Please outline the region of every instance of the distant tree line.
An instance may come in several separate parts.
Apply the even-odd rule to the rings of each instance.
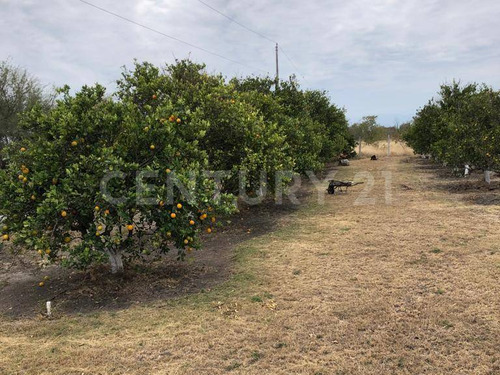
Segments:
[[[383,126],[377,122],[377,116],[371,115],[363,117],[361,121],[353,124],[348,128],[351,134],[356,141],[360,140],[365,143],[372,144],[379,141],[387,140],[388,135],[391,135],[391,139],[398,141],[401,140],[403,134],[409,126],[409,123],[404,123],[400,125],[390,126]]]

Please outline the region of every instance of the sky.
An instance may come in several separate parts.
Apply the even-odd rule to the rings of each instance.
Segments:
[[[202,0],[207,4],[267,38],[254,34],[211,9],[198,0],[87,0],[92,4],[193,45],[187,45],[116,17],[78,0],[0,0],[0,58],[26,69],[48,87],[67,84],[75,90],[85,84],[101,83],[112,91],[123,66],[131,67],[135,59],[161,65],[185,58],[205,63],[209,72],[222,72],[226,77],[275,74],[274,40],[278,42],[286,56],[280,50],[279,65],[281,79],[295,73],[303,88],[326,90],[336,105],[345,108],[347,117],[353,123],[368,115],[377,115],[380,125],[391,126],[408,121],[438,90],[440,85],[455,79],[464,82],[482,82],[500,89],[500,2],[496,0],[308,0]],[[226,58],[210,54],[193,46],[202,48]]]

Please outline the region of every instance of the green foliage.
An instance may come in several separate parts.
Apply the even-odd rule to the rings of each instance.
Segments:
[[[384,127],[377,123],[377,116],[370,115],[372,116],[364,116],[361,122],[351,125],[349,129],[353,137],[357,140],[361,139],[363,141],[369,144],[379,141],[387,137],[387,128]]]
[[[498,141],[500,137],[500,93],[485,85],[470,84],[462,86],[455,82],[450,85],[442,85],[438,98],[429,102],[428,104],[418,111],[404,137],[407,143],[418,153],[433,155],[435,158],[454,166],[466,164],[472,164],[481,169],[490,170],[498,168],[500,164],[500,147]]]
[[[62,90],[62,97],[48,114],[36,109],[27,114],[22,124],[30,135],[7,147],[8,165],[0,180],[1,212],[7,216],[9,230],[16,233],[16,241],[40,252],[42,256],[76,267],[84,267],[95,262],[100,262],[117,253],[133,259],[154,252],[163,253],[174,247],[182,258],[190,249],[199,247],[198,235],[206,227],[212,225],[211,217],[218,213],[231,211],[232,206],[225,198],[217,202],[212,199],[214,184],[202,172],[208,165],[207,154],[196,145],[206,132],[207,124],[200,112],[187,113],[174,105],[168,98],[159,103],[151,97],[139,105],[127,99],[117,102],[105,97],[105,89],[98,85],[94,87],[84,87],[74,96],[69,95],[68,88]],[[155,183],[156,189],[146,189],[143,195],[137,188],[136,171],[161,172],[145,183]],[[169,180],[179,180],[186,188],[184,192],[175,188],[169,196]],[[100,182],[112,176],[104,191]],[[109,196],[120,199],[113,204]],[[174,121],[165,120],[171,116],[176,116]],[[144,198],[150,198],[152,202],[144,203]],[[113,171],[124,174],[114,176]]]
[[[260,78],[253,77],[244,79],[233,79],[231,82],[244,100],[249,102],[256,107],[268,123],[277,123],[277,128],[285,137],[289,155],[293,158],[296,172],[301,173],[310,170],[319,170],[323,168],[325,163],[335,157],[342,152],[350,153],[355,143],[348,131],[348,124],[344,111],[331,103],[326,92],[314,90],[301,91],[298,84],[292,77],[289,81],[281,81],[278,89],[273,90],[274,80],[267,78]]]
[[[247,187],[257,191],[261,172],[269,176],[274,176],[275,171],[293,169],[293,160],[286,152],[285,137],[280,133],[276,123],[267,122],[250,102],[242,99],[232,85],[227,85],[221,76],[205,74],[204,66],[187,61],[181,61],[174,65],[168,65],[161,71],[149,63],[136,64],[134,72],[124,71],[123,79],[118,82],[119,88],[118,96],[122,99],[130,100],[141,105],[155,92],[159,102],[168,97],[174,107],[180,109],[187,114],[194,114],[203,119],[206,125],[203,135],[196,146],[205,151],[211,169],[228,171],[229,175],[223,182],[225,192],[238,193],[238,172],[243,169],[247,174]],[[182,135],[189,139],[190,131]]]
[[[372,144],[376,142],[387,140],[388,135],[390,135],[392,139],[397,141],[401,140],[409,125],[407,122],[400,125],[390,126],[386,126],[380,125],[377,121],[377,116],[364,116],[361,122],[350,125],[349,130],[353,138],[358,141],[360,139],[368,144]]]
[[[42,88],[37,79],[29,75],[27,71],[21,68],[14,66],[7,61],[0,61],[0,68],[0,147],[1,147],[19,135],[18,121],[22,112],[29,110],[37,105],[46,108],[50,107],[53,98],[49,95],[45,95]]]
[[[233,213],[235,196],[240,190],[240,170],[246,173],[244,187],[251,195],[259,190],[261,173],[267,175],[267,186],[272,192],[276,171],[304,172],[323,168],[324,163],[342,151],[349,151],[354,143],[348,131],[344,112],[331,104],[325,92],[300,90],[295,81],[283,82],[273,91],[274,82],[268,78],[233,79],[229,83],[220,75],[207,74],[203,65],[184,60],[160,69],[148,63],[135,63],[133,70],[124,70],[114,97],[108,97],[103,86],[84,87],[72,96],[68,87],[61,89],[55,105],[48,111],[37,105],[21,117],[22,136],[3,150],[7,168],[0,171],[0,213],[8,224],[5,235],[12,234],[15,241],[39,253],[46,259],[81,268],[108,260],[120,271],[122,259],[144,258],[176,249],[181,259],[192,249],[200,247],[200,233],[214,225],[216,215]],[[229,171],[222,181],[222,194],[214,194],[216,183],[206,171]]]

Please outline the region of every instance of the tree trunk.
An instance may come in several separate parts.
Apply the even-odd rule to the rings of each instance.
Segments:
[[[491,180],[490,177],[491,179],[491,171],[489,170],[485,170],[484,173],[484,181],[488,184],[490,184]]]
[[[113,274],[118,274],[123,273],[124,269],[122,255],[123,254],[119,251],[113,252],[115,251],[108,251],[109,259],[110,260],[111,272]]]

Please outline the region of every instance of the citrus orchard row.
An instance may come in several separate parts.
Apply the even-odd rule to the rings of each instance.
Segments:
[[[13,240],[28,249],[33,249],[48,261],[56,261],[68,266],[84,268],[94,263],[110,261],[112,272],[122,272],[124,263],[152,253],[164,253],[175,248],[180,258],[201,245],[200,236],[202,232],[210,234],[215,228],[217,215],[228,215],[235,211],[235,197],[239,188],[239,171],[246,171],[245,188],[251,192],[259,191],[261,172],[271,176],[282,169],[298,172],[321,169],[325,162],[343,150],[350,152],[354,143],[348,134],[344,111],[331,104],[325,92],[301,90],[293,79],[273,87],[273,81],[267,78],[225,79],[221,76],[207,74],[203,66],[186,60],[160,69],[148,63],[135,64],[134,70],[124,70],[115,95],[107,96],[103,85],[85,86],[74,95],[67,87],[60,89],[58,99],[51,109],[36,107],[23,115],[20,124],[24,135],[3,150],[7,168],[0,171],[0,212],[4,216],[3,241]],[[230,171],[219,185],[205,174],[206,169]],[[138,171],[150,173],[153,189],[136,178]],[[174,178],[183,188],[172,189],[168,182]],[[142,200],[145,193],[155,204],[145,204]],[[276,188],[274,179],[268,179],[268,189]],[[215,188],[223,189],[221,194],[214,194]],[[119,201],[112,201],[109,197],[120,197]],[[102,182],[107,181],[104,194]]]
[[[418,111],[404,137],[407,143],[418,153],[431,155],[436,159],[454,167],[462,167],[467,164],[485,171],[499,170],[500,166],[500,106],[500,93],[485,85],[470,84],[462,86],[457,83],[442,86],[437,98],[432,100],[425,106]]]

